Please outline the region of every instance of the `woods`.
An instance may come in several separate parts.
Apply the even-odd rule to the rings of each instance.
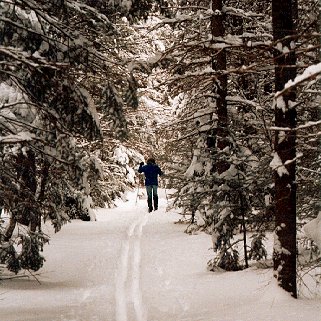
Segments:
[[[180,211],[187,225],[186,233],[206,232],[212,237],[213,259],[208,262],[208,270],[234,271],[247,268],[256,261],[267,262],[267,257],[272,258],[276,278],[280,286],[294,297],[298,297],[297,276],[308,265],[314,272],[320,265],[320,251],[317,240],[302,232],[305,224],[318,217],[320,209],[320,40],[320,9],[317,0],[255,1],[220,0],[116,1],[54,1],[10,0],[0,2],[0,205],[11,221],[0,220],[0,261],[8,270],[17,273],[22,269],[36,271],[45,263],[41,251],[48,238],[42,231],[42,224],[50,220],[57,232],[72,219],[95,220],[94,207],[112,207],[116,199],[138,186],[137,169],[139,162],[152,156],[160,162],[166,174],[166,185],[175,189],[172,207]],[[263,245],[268,233],[274,233],[273,258]]]

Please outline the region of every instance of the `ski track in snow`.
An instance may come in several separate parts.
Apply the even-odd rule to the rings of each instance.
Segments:
[[[134,308],[135,316],[137,321],[147,321],[146,314],[143,304],[142,292],[140,283],[141,257],[141,239],[143,227],[147,222],[148,218],[148,213],[139,216],[128,228],[126,238],[122,243],[121,252],[118,268],[116,271],[115,279],[116,279],[115,285],[116,287],[115,291],[116,309],[116,321],[128,321],[128,302],[132,302]],[[131,291],[128,291],[127,287],[127,283],[131,283]]]

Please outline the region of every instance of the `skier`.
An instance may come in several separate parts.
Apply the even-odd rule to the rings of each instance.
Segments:
[[[148,206],[148,211],[151,212],[158,209],[158,195],[157,191],[158,187],[158,175],[163,175],[163,173],[160,168],[155,162],[155,159],[151,158],[150,157],[147,161],[147,165],[144,165],[143,161],[142,163],[141,161],[138,171],[140,173],[144,173],[145,175],[145,183],[147,194],[148,200],[147,198]],[[154,204],[154,209],[153,207]]]

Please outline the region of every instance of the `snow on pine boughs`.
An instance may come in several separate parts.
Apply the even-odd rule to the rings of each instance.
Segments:
[[[101,139],[101,132],[96,109],[92,97],[100,96],[101,92],[93,92],[88,81],[100,74],[108,75],[108,80],[125,82],[126,78],[114,51],[102,52],[102,41],[115,43],[115,36],[121,36],[105,14],[102,1],[83,2],[72,1],[0,1],[0,14],[1,18],[0,31],[1,38],[0,93],[0,142],[0,204],[4,205],[10,216],[24,216],[24,203],[33,204],[36,213],[38,225],[33,232],[27,227],[18,231],[24,243],[21,255],[11,255],[6,264],[15,272],[22,268],[37,269],[44,263],[40,255],[41,240],[28,238],[28,232],[36,233],[41,229],[42,219],[51,220],[57,232],[70,218],[64,210],[66,198],[71,194],[75,196],[79,192],[84,193],[88,202],[95,170],[90,168],[92,162],[83,163],[82,153],[87,153],[88,140]],[[23,175],[16,170],[18,156],[26,152],[32,153],[33,157],[25,157],[21,171]],[[117,128],[125,129],[122,113],[115,102]],[[1,244],[4,236],[14,243],[16,235],[1,231]],[[24,198],[18,195],[27,195],[28,199]],[[117,68],[112,64],[117,60]],[[31,190],[29,180],[33,183]],[[105,44],[103,50],[109,46]],[[105,8],[109,5],[104,2]],[[84,144],[79,146],[81,140]]]
[[[303,226],[303,230],[306,235],[316,244],[321,254],[321,212],[319,212],[318,216],[307,223]]]
[[[19,258],[22,269],[29,270],[38,271],[42,267],[45,260],[43,256],[39,253],[42,251],[44,243],[48,243],[48,238],[41,234],[31,234],[23,236],[21,241],[22,243],[22,249]]]
[[[138,84],[136,80],[133,75],[129,75],[131,76],[128,79],[128,87],[126,91],[125,92],[125,97],[124,99],[127,105],[135,109],[137,109],[139,103],[137,94]]]
[[[21,269],[37,271],[44,265],[45,259],[40,253],[43,249],[44,244],[49,242],[49,238],[42,233],[29,233],[31,234],[22,235],[11,241],[6,243],[3,243],[0,248],[0,263],[5,264],[8,270],[17,274]]]
[[[270,164],[271,169],[277,172],[280,177],[282,177],[284,174],[288,175],[289,174],[286,168],[282,162],[282,161],[277,152],[275,152],[272,160]]]
[[[111,128],[114,130],[116,137],[123,138],[127,137],[127,123],[124,114],[123,106],[124,107],[122,98],[119,95],[116,89],[112,83],[108,82],[104,89],[102,93],[102,98],[100,104],[102,109],[108,114],[111,124]]]

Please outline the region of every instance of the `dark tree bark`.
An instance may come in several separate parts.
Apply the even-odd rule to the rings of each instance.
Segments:
[[[227,96],[227,76],[224,72],[226,69],[226,53],[225,49],[221,49],[214,53],[212,60],[212,68],[219,72],[215,81],[213,90],[215,98],[217,111],[218,120],[216,144],[217,144],[218,153],[229,145],[227,137],[228,137],[228,120],[226,96]],[[225,32],[224,25],[224,18],[222,10],[223,6],[223,0],[212,0],[212,9],[214,13],[211,20],[211,32],[215,42],[215,37],[223,37]],[[216,171],[220,174],[227,170],[229,166],[228,162],[222,157],[216,164]]]
[[[275,170],[275,232],[276,236],[273,257],[275,274],[280,286],[294,297],[297,297],[296,278],[296,187],[295,176],[296,164],[294,160],[296,155],[296,130],[286,131],[277,130],[275,136],[275,151],[285,167],[287,172],[281,173]],[[295,78],[296,74],[296,59],[294,45],[295,25],[294,20],[297,12],[296,1],[292,0],[272,0],[272,13],[273,35],[275,43],[278,49],[275,53],[275,90],[280,91],[289,80]],[[294,129],[296,126],[296,110],[294,104],[296,98],[296,94],[294,90],[289,90],[276,99],[275,110],[275,126],[280,128],[284,127]],[[288,165],[284,165],[288,161],[292,161]]]

